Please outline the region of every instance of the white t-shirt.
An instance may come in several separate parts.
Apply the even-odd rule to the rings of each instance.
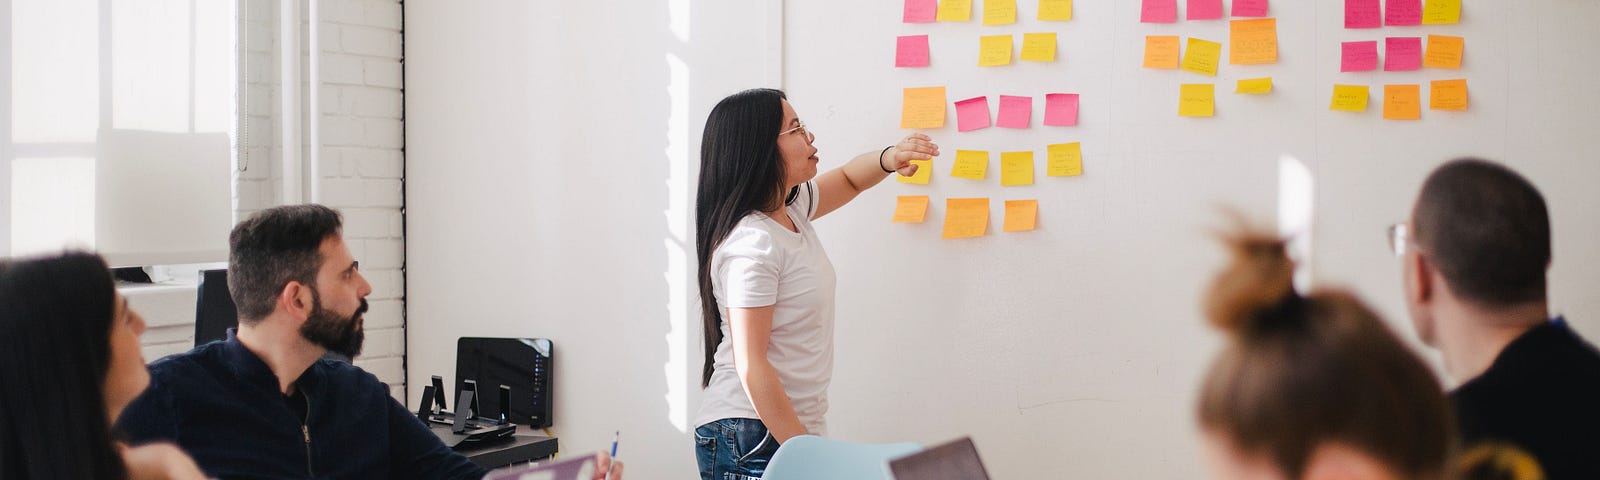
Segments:
[[[825,434],[825,415],[828,409],[827,392],[833,368],[835,296],[836,274],[810,222],[819,198],[815,181],[801,185],[795,201],[784,209],[798,231],[791,231],[760,212],[746,215],[713,253],[710,264],[714,297],[722,314],[722,339],[715,352],[713,372],[696,419],[696,426],[727,418],[759,418],[735,368],[728,308],[774,307],[767,357],[776,371],[793,408],[810,434]]]

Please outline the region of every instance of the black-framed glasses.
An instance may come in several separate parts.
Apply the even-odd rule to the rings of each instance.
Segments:
[[[814,135],[807,128],[804,122],[796,119],[797,126],[779,133],[778,136],[781,137],[793,133],[800,133],[807,138],[808,141],[814,141]]]

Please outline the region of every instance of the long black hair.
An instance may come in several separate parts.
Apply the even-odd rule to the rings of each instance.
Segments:
[[[773,89],[750,89],[724,98],[711,111],[704,130],[696,205],[696,250],[699,269],[698,278],[705,341],[702,387],[708,386],[713,369],[713,357],[722,339],[721,316],[713,291],[711,261],[713,253],[745,215],[759,211],[769,211],[778,207],[779,194],[785,186],[786,173],[776,142],[782,125],[784,93]]]
[[[125,479],[126,471],[113,439],[103,390],[111,358],[110,340],[115,312],[115,287],[105,260],[90,253],[68,253],[58,256],[0,263],[0,479]]]

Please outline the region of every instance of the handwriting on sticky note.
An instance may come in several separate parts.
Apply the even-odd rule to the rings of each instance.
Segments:
[[[1230,22],[1230,64],[1268,64],[1277,62],[1277,49],[1276,18],[1266,18],[1247,20],[1234,20]]]
[[[1005,214],[1003,222],[1003,232],[1011,232],[1030,231],[1035,229],[1039,202],[1035,199],[1027,200],[1005,200]]]
[[[998,66],[1011,64],[1012,55],[1012,35],[1007,35],[980,36],[980,47],[979,66]]]
[[[903,12],[903,23],[930,23],[936,21],[938,4],[938,0],[905,0]]]
[[[1345,7],[1344,28],[1349,29],[1378,28],[1382,26],[1381,5],[1381,0],[1345,0]]]
[[[958,131],[965,132],[989,127],[991,123],[988,101],[986,96],[980,96],[956,102]]]
[[[897,201],[896,208],[892,218],[892,223],[923,223],[930,199],[925,195],[918,196],[898,196]]]
[[[1177,19],[1177,5],[1176,0],[1142,0],[1141,23],[1174,23]]]
[[[917,35],[915,36],[901,36],[897,38],[896,59],[895,67],[926,67],[929,63],[929,44],[927,35]]]
[[[1186,12],[1185,16],[1187,20],[1203,20],[1220,19],[1223,15],[1223,4],[1222,0],[1188,0]]]
[[[1232,5],[1232,16],[1239,17],[1264,17],[1268,15],[1269,9],[1269,4],[1268,0],[1233,0]]]
[[[1210,76],[1216,75],[1221,53],[1221,44],[1197,38],[1189,38],[1186,50],[1183,56],[1181,69]]]
[[[1047,176],[1075,176],[1083,174],[1081,146],[1079,142],[1059,144],[1052,144],[1047,146]]]
[[[1413,26],[1420,25],[1422,12],[1421,0],[1386,0],[1385,5],[1385,24],[1391,26]]]
[[[1267,94],[1271,92],[1272,88],[1272,79],[1268,77],[1266,78],[1244,79],[1238,80],[1235,92],[1237,94]]]
[[[946,100],[945,87],[928,87],[906,88],[903,91],[902,118],[900,127],[913,129],[924,128],[940,128],[944,125]]]
[[[1049,62],[1055,61],[1057,40],[1056,33],[1051,32],[1045,33],[1025,33],[1022,47],[1019,58],[1024,61]]]
[[[942,237],[948,239],[981,237],[986,234],[989,217],[989,198],[950,198],[946,199],[945,220]]]
[[[987,26],[1012,24],[1016,22],[1017,12],[1016,0],[983,0],[984,13],[983,24]]]
[[[1046,95],[1046,107],[1044,124],[1048,126],[1076,126],[1078,121],[1079,101],[1079,94],[1071,93],[1052,93]]]
[[[1370,71],[1377,68],[1378,58],[1377,41],[1357,41],[1353,42],[1341,42],[1341,72],[1349,72]]]
[[[1431,68],[1459,69],[1461,64],[1464,46],[1464,41],[1462,37],[1438,35],[1429,35],[1423,61],[1423,66]]]
[[[1072,0],[1039,0],[1037,19],[1041,21],[1070,21],[1072,18],[1073,4]]]
[[[1432,81],[1430,87],[1430,109],[1437,110],[1446,110],[1463,111],[1468,109],[1468,88],[1466,79],[1452,79]]]
[[[1179,116],[1190,117],[1210,117],[1214,115],[1214,109],[1215,101],[1213,84],[1182,84],[1180,87]]]
[[[939,0],[936,20],[940,22],[965,22],[970,20],[972,8],[972,0]]]
[[[1001,95],[998,118],[996,125],[1003,128],[1015,128],[1019,129],[1028,128],[1031,122],[1032,97],[1020,96]]]
[[[1384,104],[1383,115],[1384,119],[1401,120],[1415,120],[1420,118],[1420,90],[1419,85],[1411,84],[1402,84],[1398,85],[1384,85]]]
[[[1001,152],[1001,186],[1013,186],[1032,185],[1034,181],[1034,156],[1032,151],[1025,151],[1021,152]]]
[[[1342,111],[1363,112],[1367,109],[1368,95],[1368,87],[1363,85],[1339,85],[1335,84],[1329,110]]]
[[[951,173],[952,177],[980,180],[985,179],[989,155],[989,151],[965,150],[958,150]]]
[[[1421,65],[1421,37],[1388,37],[1386,40],[1384,66],[1384,71],[1404,71],[1417,70]]]
[[[933,172],[932,159],[926,159],[922,160],[912,160],[908,162],[918,167],[912,176],[895,175],[896,180],[901,183],[926,185],[929,184]]]
[[[1180,36],[1146,36],[1143,66],[1144,68],[1165,69],[1175,69],[1179,67],[1180,57]]]
[[[1459,23],[1460,14],[1462,5],[1461,0],[1426,0],[1421,17],[1421,23],[1425,25],[1454,24]]]

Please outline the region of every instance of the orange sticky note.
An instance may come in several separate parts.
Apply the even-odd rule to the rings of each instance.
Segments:
[[[1030,231],[1035,229],[1038,209],[1038,203],[1036,199],[1027,200],[1005,200],[1005,214],[1003,224],[1003,232],[1009,232]]]
[[[952,169],[951,176],[955,177],[981,180],[985,178],[989,152],[972,150],[958,150]]]
[[[946,100],[945,86],[934,87],[904,88],[903,96],[901,128],[940,128],[944,125]]]
[[[1189,38],[1187,48],[1183,56],[1181,69],[1210,76],[1216,75],[1221,53],[1221,44],[1197,38]]]
[[[1422,66],[1432,68],[1459,69],[1462,59],[1464,44],[1463,37],[1436,35],[1429,35]]]
[[[1047,176],[1076,176],[1082,174],[1082,161],[1081,146],[1079,142],[1047,145]]]
[[[1394,84],[1384,86],[1384,104],[1383,115],[1384,119],[1401,120],[1415,120],[1420,118],[1420,86],[1413,84]]]
[[[1363,85],[1334,85],[1333,94],[1329,110],[1342,111],[1363,112],[1367,109],[1368,95],[1368,87]]]
[[[983,0],[984,13],[983,24],[987,26],[1012,24],[1016,22],[1017,12],[1016,0]]]
[[[896,208],[892,220],[893,223],[921,223],[924,221],[927,208],[929,204],[929,197],[925,195],[919,196],[898,196]]]
[[[978,66],[998,66],[1011,64],[1013,40],[1011,35],[980,36],[980,56]]]
[[[1032,151],[1025,151],[1021,152],[1001,152],[1001,186],[1013,186],[1032,185],[1034,181],[1034,160]]]
[[[1466,79],[1454,79],[1452,80],[1440,80],[1431,82],[1430,101],[1430,108],[1434,110],[1450,110],[1463,111],[1468,109],[1468,88]]]
[[[897,181],[901,183],[927,185],[932,177],[933,168],[932,165],[932,159],[924,160],[911,160],[910,163],[918,167],[912,176],[895,175]]]
[[[1181,84],[1180,89],[1180,98],[1179,115],[1186,117],[1210,117],[1214,115],[1215,98],[1213,84]]]
[[[1073,4],[1072,0],[1039,0],[1037,19],[1041,21],[1070,21],[1072,17],[1072,8]]]
[[[949,198],[946,203],[945,220],[942,237],[946,239],[982,237],[986,234],[989,217],[989,198]]]
[[[1247,20],[1234,20],[1230,22],[1230,64],[1268,64],[1275,63],[1277,59],[1276,18],[1264,18]]]
[[[972,8],[972,0],[940,0],[936,15],[936,20],[940,22],[965,22],[970,20]]]
[[[1146,36],[1143,67],[1157,69],[1175,69],[1179,67],[1180,57],[1180,36]]]
[[[1024,39],[1019,58],[1024,61],[1051,62],[1055,60],[1056,54],[1057,36],[1055,32],[1046,33],[1027,33],[1023,34]]]

